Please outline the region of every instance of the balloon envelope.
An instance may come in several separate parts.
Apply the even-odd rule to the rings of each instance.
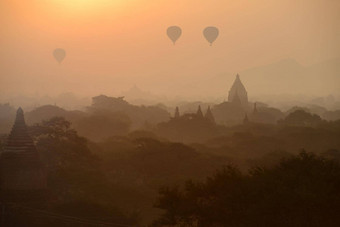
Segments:
[[[176,43],[176,42],[180,37],[182,33],[182,32],[181,28],[177,26],[172,26],[167,29],[167,34],[170,39],[171,39],[174,44]]]
[[[212,44],[217,38],[219,34],[219,32],[218,28],[214,27],[206,27],[203,32],[203,34],[206,39],[210,44],[211,46]]]
[[[54,50],[53,53],[54,58],[59,62],[57,63],[61,63],[64,59],[66,55],[66,53],[64,49],[58,48]]]

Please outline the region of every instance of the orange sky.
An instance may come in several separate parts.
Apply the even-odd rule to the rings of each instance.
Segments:
[[[101,93],[114,94],[134,84],[140,85],[152,91],[162,92],[162,84],[177,82],[216,75],[225,72],[235,73],[255,66],[268,64],[286,58],[292,58],[304,65],[309,65],[332,58],[339,57],[340,49],[340,0],[211,0],[207,1],[195,0],[27,0],[0,0],[0,64],[1,94],[33,93],[48,94],[56,94],[68,91],[88,95],[93,95]],[[207,26],[217,26],[220,30],[220,35],[211,48],[203,37],[202,30]],[[175,47],[166,36],[166,27],[178,24],[184,32]],[[58,47],[64,48],[68,54],[60,67],[54,60],[51,52]]]

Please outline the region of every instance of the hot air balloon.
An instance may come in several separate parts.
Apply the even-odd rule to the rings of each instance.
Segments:
[[[61,63],[64,59],[66,55],[66,53],[64,49],[58,48],[54,50],[53,53],[54,58],[58,61],[59,64],[61,64]]]
[[[174,44],[175,44],[177,40],[178,40],[182,33],[182,31],[180,27],[176,26],[170,26],[172,27],[168,27],[167,32],[168,37],[171,39]]]
[[[210,44],[211,46],[212,44],[217,38],[219,34],[219,32],[218,28],[214,27],[206,27],[203,32],[203,34],[206,39]]]

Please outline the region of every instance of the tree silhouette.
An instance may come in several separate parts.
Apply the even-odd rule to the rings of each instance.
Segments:
[[[183,189],[165,187],[160,190],[160,196],[155,207],[165,210],[164,215],[154,222],[154,226],[276,226],[340,226],[340,221],[338,214],[340,207],[340,163],[302,151],[299,155],[283,160],[275,167],[268,169],[258,167],[250,170],[248,174],[241,173],[237,168],[229,166],[219,171],[213,176],[208,178],[204,183],[188,181]]]
[[[323,121],[319,115],[309,113],[303,110],[296,110],[288,115],[285,119],[279,121],[279,123],[287,125],[296,126],[316,126],[320,125]]]

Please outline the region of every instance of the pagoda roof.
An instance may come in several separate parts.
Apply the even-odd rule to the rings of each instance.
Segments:
[[[215,123],[215,119],[210,108],[210,106],[208,106],[207,113],[206,111],[205,117],[212,122]]]
[[[25,122],[23,110],[20,108],[17,110],[15,122],[13,126],[4,148],[4,153],[15,152],[36,152],[36,149],[32,139],[30,136]]]
[[[246,94],[246,90],[242,82],[241,82],[239,74],[238,75],[237,73],[236,78],[230,90],[231,94],[233,92],[237,93],[241,92],[245,92]]]

